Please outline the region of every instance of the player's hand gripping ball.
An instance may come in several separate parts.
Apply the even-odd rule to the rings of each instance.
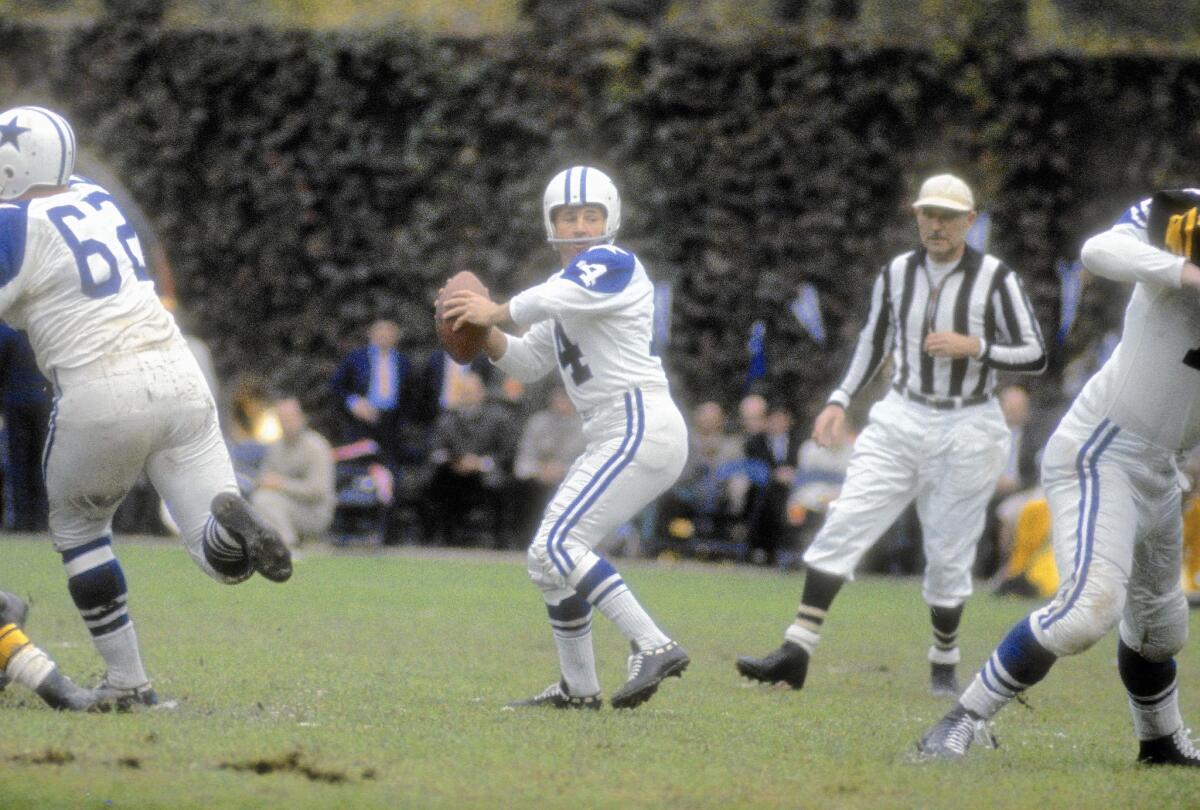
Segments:
[[[461,290],[470,290],[490,299],[489,291],[474,273],[464,270],[451,277],[441,289],[435,302],[435,323],[437,336],[446,352],[458,363],[468,363],[484,350],[490,328],[465,322],[458,330],[453,329],[452,322],[443,318],[444,299],[452,293]]]

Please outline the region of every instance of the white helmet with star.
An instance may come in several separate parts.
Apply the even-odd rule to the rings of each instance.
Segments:
[[[44,108],[33,106],[22,106],[0,112],[0,200],[13,200],[34,186],[61,186],[66,184],[74,169],[76,150],[75,136],[69,123],[60,115]]]

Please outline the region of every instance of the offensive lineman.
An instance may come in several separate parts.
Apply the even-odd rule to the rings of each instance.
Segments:
[[[49,503],[50,531],[65,568],[69,591],[108,669],[99,691],[121,708],[158,703],[143,665],[135,631],[128,612],[126,581],[112,546],[112,516],[143,467],[168,506],[192,558],[210,577],[226,583],[241,582],[256,572],[279,583],[291,576],[291,556],[277,533],[262,522],[239,496],[231,462],[218,429],[215,405],[205,380],[174,321],[157,299],[136,234],[109,193],[88,180],[71,174],[75,157],[75,136],[66,119],[44,108],[25,106],[0,112],[0,315],[15,328],[26,329],[40,368],[54,386],[55,397],[43,460]]]
[[[448,296],[444,313],[456,328],[467,322],[490,327],[485,350],[495,365],[521,381],[532,382],[557,367],[572,401],[583,419],[587,448],[571,467],[548,506],[528,552],[530,576],[542,591],[559,655],[562,679],[534,698],[509,705],[599,709],[601,701],[591,636],[591,607],[597,607],[632,644],[627,681],[610,697],[613,708],[633,708],[651,697],[665,677],[681,675],[690,662],[685,650],[655,624],[612,565],[593,551],[593,547],[672,484],[683,468],[688,444],[685,423],[670,395],[661,362],[652,349],[653,287],[640,261],[630,252],[612,243],[620,224],[620,199],[613,181],[595,168],[578,166],[558,173],[545,189],[543,211],[548,240],[558,251],[563,267],[544,282],[500,305],[467,290]],[[520,338],[495,327],[508,321],[528,331]]]
[[[1127,691],[1142,763],[1200,766],[1200,753],[1189,738],[1179,711],[1175,656],[1187,640],[1188,605],[1180,585],[1182,524],[1175,452],[1200,443],[1200,272],[1191,253],[1200,189],[1165,193],[1133,205],[1112,228],[1087,240],[1080,256],[1088,270],[1102,277],[1136,284],[1125,313],[1123,338],[1107,362],[1084,387],[1046,445],[1041,478],[1052,512],[1052,536],[1058,570],[1066,574],[1054,599],[1014,625],[949,712],[918,742],[918,752],[931,758],[963,757],[976,734],[988,740],[986,722],[1025,690],[1042,680],[1059,657],[1083,653],[1118,623],[1117,668]],[[1191,207],[1170,218],[1171,195]]]
[[[841,496],[831,504],[826,521],[803,557],[807,570],[801,604],[781,646],[763,658],[739,657],[737,670],[751,679],[801,688],[829,606],[864,554],[914,498],[922,527],[926,566],[922,594],[929,607],[934,640],[929,650],[932,694],[957,695],[958,630],[966,598],[972,593],[971,569],[989,501],[1009,453],[1010,433],[993,394],[997,372],[1041,373],[1047,360],[1037,320],[1016,273],[995,257],[979,253],[966,244],[965,236],[976,215],[973,193],[960,178],[945,173],[925,180],[913,205],[922,247],[897,256],[884,266],[874,284],[868,320],[862,330],[847,374],[816,419],[812,438],[829,448],[842,432],[847,404],[869,383],[891,347],[894,368],[890,392],[870,410],[870,423],[856,441]]]

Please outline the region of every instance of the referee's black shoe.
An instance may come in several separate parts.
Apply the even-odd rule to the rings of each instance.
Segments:
[[[1138,763],[1150,765],[1177,765],[1195,767],[1200,767],[1200,752],[1189,736],[1189,731],[1182,727],[1173,734],[1149,740],[1141,741],[1138,759]]]
[[[783,645],[760,659],[743,655],[737,659],[737,670],[745,677],[770,684],[785,683],[793,689],[801,689],[805,682],[809,660],[809,653],[800,646],[790,641],[784,641]]]
[[[613,709],[634,708],[646,701],[655,694],[660,683],[667,677],[680,677],[690,663],[690,659],[686,652],[677,642],[670,641],[663,646],[649,650],[634,649],[628,660],[628,677],[626,682],[614,692],[610,700]]]
[[[222,492],[215,496],[211,504],[211,511],[217,522],[241,543],[247,558],[254,570],[272,582],[284,582],[292,576],[291,552],[278,532],[267,524],[250,506],[244,499],[234,493]]]

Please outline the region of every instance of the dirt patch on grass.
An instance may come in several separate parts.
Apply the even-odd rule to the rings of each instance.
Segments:
[[[74,753],[53,748],[48,748],[41,752],[33,754],[20,754],[9,757],[10,761],[23,764],[50,765],[62,765],[75,761]]]
[[[298,751],[294,751],[275,759],[262,758],[242,761],[221,763],[220,768],[238,771],[247,771],[262,775],[274,773],[298,773],[311,781],[324,782],[330,784],[341,784],[351,780],[344,771],[326,770],[305,761],[304,756]]]

